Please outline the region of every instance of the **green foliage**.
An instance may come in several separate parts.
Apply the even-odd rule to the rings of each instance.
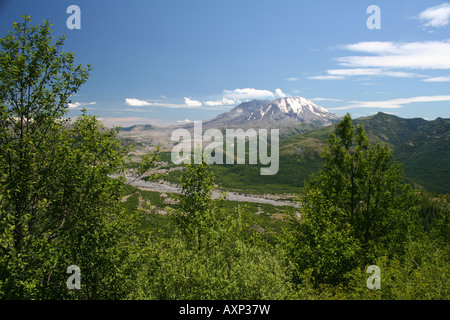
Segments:
[[[138,287],[135,293],[131,294],[129,298],[164,299],[279,299],[287,297],[289,292],[286,269],[275,253],[265,246],[258,235],[249,228],[248,213],[240,208],[229,210],[224,206],[223,200],[211,200],[211,193],[213,185],[211,168],[204,162],[198,165],[189,165],[181,180],[183,190],[178,211],[172,214],[172,228],[168,231],[169,235],[153,242],[147,263],[139,274]]]
[[[153,168],[156,167],[158,161],[160,161],[160,147],[156,145],[156,150],[152,153],[146,154],[142,157],[140,165],[137,169],[136,174],[139,176],[143,175],[144,173]],[[157,179],[159,177],[156,175],[154,175],[150,178],[153,180]]]
[[[131,273],[126,271],[131,266],[133,253],[127,240],[136,238],[138,234],[130,233],[133,219],[125,216],[119,206],[124,179],[112,179],[108,175],[120,173],[123,169],[126,155],[130,149],[122,146],[117,138],[115,130],[108,130],[94,117],[83,112],[71,126],[62,118],[67,112],[69,99],[87,79],[90,70],[74,63],[74,55],[61,50],[65,39],[61,38],[54,43],[49,22],[36,26],[29,26],[30,18],[25,16],[23,23],[14,23],[12,32],[0,40],[2,48],[0,55],[0,144],[0,298],[7,299],[117,298],[126,295],[126,283]],[[82,275],[82,290],[69,291],[66,286],[67,267],[74,264],[80,267]]]
[[[213,169],[216,176],[218,185],[225,190],[256,194],[262,194],[269,193],[273,194],[290,193],[303,193],[303,185],[310,175],[320,169],[323,164],[323,160],[319,158],[306,159],[295,155],[283,155],[280,159],[279,170],[276,175],[261,176],[260,169],[261,165],[238,164],[232,165],[212,165]]]
[[[366,282],[368,275],[365,270],[367,266],[355,268],[349,275],[350,280],[348,286],[344,287],[328,287],[327,290],[330,297],[344,299],[372,299],[395,300],[446,300],[450,299],[450,281],[448,276],[450,260],[448,244],[446,245],[432,240],[424,234],[420,237],[409,241],[404,254],[392,257],[384,256],[379,257],[376,261],[376,265],[379,266],[381,274],[381,286],[380,290],[368,290],[366,286]]]
[[[391,259],[384,257],[377,263],[383,271],[383,290],[380,292],[383,299],[395,300],[414,299],[420,300],[439,299],[450,299],[450,280],[448,275],[450,260],[449,247],[438,243],[425,237],[412,241],[408,245],[407,250],[404,256]]]
[[[399,166],[391,162],[392,154],[386,146],[370,146],[362,126],[358,126],[355,132],[348,114],[336,127],[336,132],[331,133],[326,147],[322,155],[325,161],[324,168],[316,175],[312,177],[306,187],[307,193],[302,202],[302,219],[294,222],[297,230],[290,248],[297,272],[297,279],[309,268],[313,268],[312,275],[317,282],[334,284],[347,283],[346,274],[356,267],[372,263],[377,257],[394,253],[400,254],[404,252],[407,241],[407,234],[413,227],[411,216],[417,201],[416,196],[409,186],[402,183],[402,176]]]
[[[130,298],[147,299],[283,299],[288,295],[288,281],[283,265],[278,258],[268,251],[233,237],[236,233],[226,234],[230,229],[224,226],[216,229],[210,229],[202,234],[202,246],[194,248],[183,235],[172,232],[171,236],[154,242],[152,246],[152,255],[139,274],[138,289]]]
[[[124,185],[123,172],[131,167],[139,178],[157,168],[161,159],[168,159],[169,153],[155,152],[145,155],[139,165],[131,165],[127,160],[133,146],[117,139],[117,129],[107,129],[85,110],[73,123],[63,119],[67,112],[69,99],[88,78],[91,68],[74,64],[74,55],[62,50],[64,38],[54,41],[48,21],[32,27],[28,16],[23,23],[14,23],[12,32],[0,39],[0,254],[0,299],[303,299],[449,299],[450,231],[450,208],[448,196],[416,192],[403,182],[401,167],[392,161],[396,156],[408,156],[417,144],[445,155],[433,162],[439,166],[449,149],[423,140],[419,134],[409,144],[391,152],[387,146],[369,144],[369,140],[382,139],[358,125],[355,130],[349,114],[335,127],[322,154],[323,159],[316,159],[317,144],[330,129],[324,128],[304,135],[300,148],[294,137],[286,139],[281,148],[299,147],[300,152],[281,159],[279,176],[260,177],[259,168],[247,166],[211,167],[204,163],[186,166],[179,179],[182,191],[177,203],[166,204],[161,194]],[[311,178],[306,185],[299,217],[293,208],[275,209],[261,204],[244,206],[221,197],[214,201],[215,174],[229,187],[255,184],[258,192],[299,192],[303,179],[323,164],[323,169]],[[405,144],[405,135],[396,129],[390,117],[378,115],[387,122],[383,130],[379,120],[369,129],[383,131],[392,143]],[[368,290],[366,267],[372,264],[379,265],[381,272],[381,290]],[[78,265],[81,271],[81,290],[68,290],[66,269],[69,265]],[[418,120],[414,124],[433,131],[434,137],[447,141],[447,122],[439,118],[438,127]],[[274,220],[275,211],[278,217],[290,215],[292,223],[281,233],[283,223]],[[293,176],[301,165],[314,161],[314,166]],[[160,177],[152,174],[148,179],[153,180]],[[417,164],[424,159],[420,153]]]
[[[404,172],[404,179],[413,186],[440,193],[450,193],[450,170],[448,166],[450,159],[450,120],[441,118],[431,121],[420,119],[404,119],[379,112],[377,115],[365,118],[359,118],[352,121],[354,125],[363,124],[368,139],[371,144],[387,144],[392,151],[393,159],[402,164]],[[238,190],[243,192],[264,193],[268,188],[273,193],[296,192],[304,194],[303,185],[308,180],[310,175],[320,169],[323,164],[323,160],[319,155],[327,143],[328,135],[335,127],[334,125],[320,128],[285,138],[280,141],[280,163],[279,172],[273,176],[260,176],[258,167],[249,165],[230,165],[214,166],[218,184],[228,190]]]
[[[120,231],[125,225],[118,205],[121,195],[123,181],[109,178],[109,174],[116,173],[123,163],[123,158],[127,152],[114,137],[114,132],[104,130],[94,117],[83,115],[75,122],[72,131],[61,129],[41,143],[39,148],[29,160],[34,162],[33,171],[17,173],[12,168],[8,168],[12,174],[2,184],[2,190],[8,197],[1,203],[4,213],[1,225],[3,243],[2,276],[5,298],[61,298],[69,294],[64,281],[67,277],[65,270],[71,264],[79,265],[83,273],[83,287],[75,297],[88,298],[105,298],[120,295],[120,289],[114,290],[109,283],[117,283],[121,275],[116,272],[119,265],[118,258],[122,255],[117,244],[124,234]]]
[[[423,193],[421,202],[418,210],[418,214],[424,227],[426,231],[435,233],[440,235],[445,241],[450,242],[450,220],[449,222],[450,214],[450,208],[449,195],[439,195],[428,193]]]
[[[213,183],[214,175],[209,166],[203,161],[199,165],[187,164],[186,169],[180,180],[180,186],[182,190],[182,195],[180,198],[180,209],[186,214],[195,217],[204,213],[212,199],[211,200],[214,185]]]
[[[450,187],[450,181],[448,178],[450,171],[448,164],[450,160],[450,119],[446,119],[438,118],[432,121],[428,121],[420,118],[412,119],[403,119],[395,116],[379,113],[376,115],[366,119],[362,118],[357,119],[353,122],[364,125],[366,131],[370,141],[374,142],[387,143],[393,151],[393,155],[395,160],[403,164],[405,177],[412,183],[422,186],[427,190],[442,193],[449,193]]]

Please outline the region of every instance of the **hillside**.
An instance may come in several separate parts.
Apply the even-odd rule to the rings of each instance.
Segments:
[[[438,118],[433,121],[428,121],[420,118],[410,119],[403,119],[395,116],[379,113],[369,118],[356,119],[355,123],[360,123],[364,125],[369,138],[374,143],[379,142],[386,143],[393,149],[395,160],[403,164],[405,172],[405,176],[415,183],[421,185],[430,191],[434,191],[440,193],[450,193],[450,119],[446,119]]]
[[[433,121],[428,121],[420,118],[412,119],[404,119],[383,113],[379,113],[370,117],[354,119],[354,123],[363,125],[371,143],[387,143],[394,153],[394,159],[403,164],[405,176],[409,182],[418,187],[423,187],[429,191],[444,193],[450,193],[450,169],[448,165],[450,161],[450,119],[439,118]],[[294,135],[281,141],[280,148],[280,168],[277,175],[267,177],[259,176],[256,168],[247,165],[215,166],[219,181],[226,187],[256,192],[263,192],[267,190],[278,193],[300,193],[304,183],[310,175],[319,169],[323,163],[319,153],[326,144],[328,136],[334,126],[327,126],[307,132]]]

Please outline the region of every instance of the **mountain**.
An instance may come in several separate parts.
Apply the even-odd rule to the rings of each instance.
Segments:
[[[171,128],[162,128],[149,124],[138,124],[128,127],[119,127],[118,138],[125,144],[134,144],[143,150],[140,151],[148,151],[149,147],[158,145],[161,146],[169,147],[173,144],[170,141],[170,137],[172,130]]]
[[[336,115],[308,100],[301,97],[295,97],[291,98],[282,98],[272,101],[267,105],[256,112],[252,113],[249,118],[250,121],[254,120],[264,122],[268,122],[272,121],[279,122],[285,120],[285,119],[308,123],[311,122],[316,122],[325,125],[330,125],[335,121],[340,119],[341,117]]]
[[[330,125],[339,121],[342,118],[330,112],[326,109],[302,97],[290,97],[273,100],[254,100],[242,103],[231,110],[221,114],[213,119],[202,122],[202,127],[204,131],[210,128],[225,129],[236,129],[240,128],[246,130],[250,128],[279,129],[280,138],[285,138],[295,134],[309,131],[324,126]],[[163,128],[154,126],[149,124],[143,125],[136,125],[129,127],[119,127],[120,132],[119,135],[122,140],[127,143],[137,142],[141,145],[149,144],[153,145],[158,144],[164,149],[170,149],[173,145],[170,139],[172,132],[179,128],[184,128],[189,130],[193,130],[194,123],[172,126]]]
[[[380,112],[373,116],[354,119],[353,124],[362,124],[371,143],[387,144],[393,152],[394,160],[402,164],[406,180],[414,186],[439,193],[450,193],[450,123],[450,119],[437,118],[436,120],[430,121],[419,118],[411,119],[406,119]],[[271,176],[260,176],[259,171],[252,168],[248,165],[220,166],[214,166],[220,175],[216,174],[222,185],[236,190],[241,189],[259,192],[270,190],[275,193],[299,193],[308,177],[322,167],[323,161],[319,154],[327,143],[329,133],[335,129],[333,125],[294,135],[280,141],[280,161],[278,174]]]
[[[119,130],[125,132],[131,132],[142,131],[146,131],[155,129],[156,128],[152,125],[148,124],[141,125],[143,124],[137,124],[139,125],[135,125],[128,127],[119,127]]]
[[[388,145],[393,152],[394,159],[403,165],[405,177],[413,184],[425,187],[427,190],[442,193],[450,193],[450,150],[450,119],[438,118],[432,121],[425,120],[421,118],[406,119],[380,112],[373,116],[354,119],[352,123],[363,125],[369,140],[373,144],[379,143]],[[335,127],[328,127],[311,131],[306,133],[293,136],[283,141],[280,152],[284,157],[292,156],[311,160],[319,158],[318,154],[326,144],[329,133]]]
[[[425,187],[427,190],[442,193],[450,193],[450,119],[438,118],[432,121],[425,120],[420,118],[410,119],[403,119],[395,116],[382,113],[376,115],[371,117],[356,119],[355,122],[360,123],[364,126],[369,139],[373,142],[387,143],[393,151],[394,159],[403,164],[405,175],[411,181]]]
[[[203,123],[203,127],[216,128],[231,128],[235,127],[244,128],[280,128],[294,127],[300,124],[311,124],[310,128],[329,125],[335,123],[341,119],[341,117],[332,113],[326,109],[302,97],[286,97],[270,101],[268,100],[256,100],[242,103],[231,110]]]

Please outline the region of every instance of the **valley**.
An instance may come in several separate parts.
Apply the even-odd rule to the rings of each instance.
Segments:
[[[272,195],[268,194],[258,195],[245,194],[236,192],[228,192],[220,190],[215,190],[211,198],[216,199],[223,196],[226,200],[240,202],[248,202],[266,204],[274,206],[289,206],[297,208],[299,207],[294,195]],[[156,182],[152,182],[137,178],[131,174],[125,174],[126,184],[135,187],[140,190],[146,191],[150,191],[168,194],[180,194],[181,190],[178,185],[162,180]],[[113,175],[113,178],[118,177]]]
[[[330,132],[336,128],[334,124],[322,125],[307,122],[298,124],[305,130],[297,131],[291,127],[283,127],[285,135],[281,138],[279,148],[279,171],[276,175],[265,176],[260,174],[261,164],[211,164],[215,186],[212,199],[225,199],[222,204],[232,213],[244,207],[250,214],[247,219],[251,229],[256,231],[270,243],[275,244],[279,241],[278,237],[283,231],[291,228],[292,217],[301,217],[300,200],[304,195],[304,187],[310,176],[320,171],[324,162],[320,155],[326,145]],[[171,151],[173,147],[170,140],[171,132],[182,126],[160,129],[149,125],[126,128],[118,134],[124,143],[136,143],[137,148],[130,157],[129,171],[126,175],[126,192],[121,205],[128,211],[141,210],[145,215],[145,226],[157,233],[165,234],[170,226],[170,212],[178,209],[178,198],[181,193],[178,181],[185,171],[185,164],[174,164],[171,160]],[[438,119],[431,121],[420,119],[405,119],[382,113],[373,116],[354,119],[352,124],[364,126],[367,136],[372,144],[387,144],[393,152],[394,159],[403,165],[406,182],[423,191],[430,197],[437,194],[447,194],[450,190],[449,179],[450,173],[447,165],[450,160],[450,119]],[[133,173],[141,156],[154,149],[157,141],[162,142],[160,160],[157,167],[138,178]],[[249,128],[257,124],[254,120],[242,127]],[[160,174],[154,182],[147,179],[154,174]],[[250,157],[248,140],[246,146],[246,158]],[[431,219],[429,215],[425,215],[423,219]],[[221,115],[217,118],[223,119],[227,115]],[[187,131],[194,128],[186,125]],[[204,125],[204,130],[212,127]]]

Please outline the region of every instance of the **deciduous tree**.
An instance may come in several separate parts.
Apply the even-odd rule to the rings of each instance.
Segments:
[[[345,281],[345,273],[358,266],[373,264],[376,258],[383,255],[401,254],[404,250],[407,242],[407,236],[412,226],[412,214],[418,199],[411,187],[403,182],[402,171],[399,165],[392,161],[392,153],[387,146],[370,144],[363,128],[360,124],[355,130],[350,115],[346,115],[329,137],[328,144],[321,155],[325,161],[323,169],[310,179],[306,187],[306,196],[302,202],[302,219],[298,224],[292,254],[297,270],[301,273],[309,268],[313,269],[313,275],[317,281],[336,284]]]
[[[123,261],[127,254],[118,245],[129,232],[127,222],[119,206],[124,179],[111,179],[110,174],[122,172],[129,148],[123,147],[116,136],[116,130],[104,128],[96,117],[87,115],[85,109],[73,124],[66,119],[70,99],[88,78],[92,67],[75,64],[74,54],[63,51],[64,38],[54,39],[51,33],[51,24],[47,21],[32,27],[30,17],[24,16],[24,21],[13,25],[12,31],[0,40],[0,280],[0,298],[26,299],[45,298],[96,298],[119,297],[125,294],[123,284],[126,277]],[[69,291],[66,286],[66,268],[71,265],[78,265],[81,271],[81,289]]]

